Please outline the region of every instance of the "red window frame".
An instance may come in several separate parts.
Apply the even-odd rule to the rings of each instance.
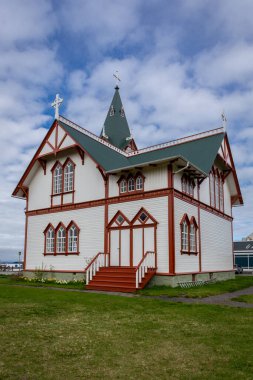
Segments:
[[[55,229],[51,223],[50,222],[44,231],[44,256],[51,255],[55,256],[62,255],[79,255],[80,253],[79,245],[80,237],[80,229],[76,223],[72,220],[71,221],[66,228],[62,222],[60,222]],[[75,252],[69,252],[68,247],[69,232],[70,228],[74,225],[77,229],[77,251]],[[57,233],[61,226],[65,229],[65,251],[63,252],[57,252]],[[46,239],[46,234],[51,226],[54,230],[54,252],[47,252]]]

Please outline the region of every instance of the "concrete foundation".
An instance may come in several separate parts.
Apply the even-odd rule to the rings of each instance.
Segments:
[[[168,276],[164,276],[166,275],[161,276],[157,275],[152,278],[148,285],[148,287],[157,286],[166,286],[177,287],[180,282],[204,281],[206,281],[214,279],[218,281],[224,281],[235,278],[235,274],[234,271],[228,271],[230,272],[225,271],[227,272],[211,272],[207,273],[189,274],[180,275]]]

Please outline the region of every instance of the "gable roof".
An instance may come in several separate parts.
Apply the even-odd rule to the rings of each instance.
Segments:
[[[71,122],[72,127],[66,118],[60,117],[59,123],[70,135],[74,139],[101,165],[106,172],[110,172],[146,164],[163,161],[178,157],[188,161],[201,172],[207,176],[212,166],[224,136],[224,132],[222,128],[218,129],[186,138],[177,140],[167,143],[154,146],[134,152],[126,153],[118,149],[117,151],[109,144],[104,144],[101,139],[95,139],[87,135],[85,130]]]
[[[150,164],[176,161],[190,165],[189,169],[195,171],[200,177],[207,177],[217,156],[218,151],[224,138],[228,141],[227,136],[223,128],[220,128],[161,144],[153,146],[136,151],[126,152],[81,127],[65,118],[60,115],[59,120],[55,120],[47,134],[48,136],[57,123],[73,139],[75,143],[95,161],[100,169],[107,173],[115,173],[125,169],[134,168]],[[22,188],[24,181],[29,173],[30,169],[38,157],[43,145],[44,139],[33,159],[13,193],[16,197],[19,188]],[[237,199],[239,203],[243,204],[241,193],[234,165],[232,169],[237,191]]]
[[[128,146],[131,139],[131,135],[130,131],[126,117],[121,99],[119,92],[119,88],[120,87],[116,86],[114,95],[109,109],[104,123],[104,127],[101,132],[100,137],[104,137],[107,141],[116,147],[120,149],[124,149]]]

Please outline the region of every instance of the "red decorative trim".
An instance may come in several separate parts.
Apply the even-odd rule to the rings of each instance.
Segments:
[[[125,222],[127,222],[129,226],[132,223],[129,220],[122,211],[118,210],[117,212],[111,220],[107,226],[107,228],[118,228],[116,227],[112,227],[112,226],[115,222],[119,228],[124,228],[127,226],[123,226],[121,225]],[[117,221],[118,216],[122,216],[123,220],[124,219],[120,225]]]
[[[27,249],[27,244],[28,228],[28,215],[26,215],[25,218],[25,231],[24,248],[24,270],[26,269],[26,265]],[[29,191],[27,191],[26,204],[26,210],[28,210],[28,203],[29,195]]]
[[[59,151],[60,148],[67,136],[67,135],[66,131],[63,137],[58,145],[58,147],[57,147]]]
[[[201,227],[200,210],[200,204],[198,204],[198,236],[199,250],[198,248],[199,254],[199,270],[201,273],[202,269],[202,255],[201,238]],[[200,196],[200,182],[198,179],[197,188],[197,196],[199,202]]]
[[[104,253],[108,253],[109,252],[108,241],[108,231],[107,233],[108,217],[109,213],[108,206],[109,188],[109,176],[107,176],[104,181],[105,191],[105,201],[104,218]]]
[[[169,272],[172,274],[176,273],[175,272],[175,237],[174,206],[174,177],[172,164],[168,164],[168,188],[173,190],[169,190],[168,197],[168,237],[169,245],[168,243],[169,249]]]
[[[42,168],[44,172],[44,175],[46,175],[46,167],[47,161],[40,158],[39,157],[38,161]]]
[[[51,213],[68,211],[72,210],[103,206],[107,201],[108,205],[134,201],[138,200],[149,199],[168,196],[172,193],[172,189],[163,188],[161,189],[153,190],[142,193],[130,195],[125,195],[117,196],[105,199],[99,199],[91,201],[77,203],[71,204],[65,204],[48,208],[33,210],[25,212],[28,216],[41,215]],[[180,192],[179,190],[173,189],[174,197],[175,197],[197,207],[199,205],[201,209],[216,215],[222,218],[230,221],[234,219],[231,216],[221,212],[200,201]]]

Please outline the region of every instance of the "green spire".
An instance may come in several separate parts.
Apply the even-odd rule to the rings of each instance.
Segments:
[[[120,87],[116,86],[114,96],[111,103],[107,116],[105,120],[103,129],[102,129],[100,137],[102,137],[113,145],[119,148],[124,150],[128,146],[129,146],[132,139],[130,131],[120,96],[119,92],[119,88]]]

